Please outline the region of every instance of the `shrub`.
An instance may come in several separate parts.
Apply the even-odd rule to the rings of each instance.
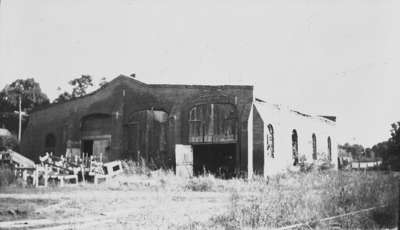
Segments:
[[[125,174],[132,175],[150,175],[150,169],[148,168],[147,167],[144,159],[142,157],[141,160],[139,162],[130,160],[126,160],[122,161],[122,167]]]
[[[0,151],[2,151],[6,150],[11,149],[15,151],[17,151],[19,150],[19,146],[17,138],[13,135],[11,136],[0,136]]]
[[[215,191],[216,189],[215,177],[211,175],[207,175],[199,177],[189,179],[186,184],[185,186],[185,190],[195,191],[199,191],[203,192],[208,191]]]

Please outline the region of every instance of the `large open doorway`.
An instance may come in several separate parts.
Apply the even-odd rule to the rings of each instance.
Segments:
[[[199,175],[205,173],[205,172],[210,173],[222,178],[231,178],[234,176],[235,168],[236,144],[201,144],[199,145],[193,145],[193,169],[195,175]]]
[[[88,156],[92,156],[93,154],[93,140],[83,140],[82,143],[82,152],[88,155]]]

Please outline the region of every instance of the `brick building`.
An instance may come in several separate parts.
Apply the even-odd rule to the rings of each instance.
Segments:
[[[228,85],[218,86],[145,84],[131,77],[119,76],[100,89],[86,96],[62,103],[53,104],[32,113],[21,143],[21,149],[23,154],[35,160],[44,152],[52,152],[58,155],[69,153],[78,155],[82,153],[97,156],[101,155],[105,161],[120,159],[130,159],[137,160],[141,158],[154,165],[178,169],[183,165],[185,169],[198,174],[205,169],[217,174],[232,175],[242,172],[266,173],[273,173],[280,170],[267,170],[269,161],[280,161],[283,168],[293,163],[295,156],[291,154],[292,145],[284,135],[292,137],[292,133],[283,133],[287,125],[296,127],[296,120],[289,116],[298,117],[300,126],[312,125],[309,129],[316,128],[315,132],[325,133],[331,132],[334,122],[322,117],[315,117],[275,109],[273,105],[254,100],[253,86],[236,86]],[[270,145],[274,142],[274,157],[270,159]],[[303,147],[306,153],[306,145],[299,145],[298,153]],[[273,127],[275,135],[266,131]],[[313,144],[315,151],[322,149]],[[301,120],[306,117],[310,124]],[[303,139],[299,134],[298,144]],[[289,115],[280,117],[283,113]],[[297,131],[304,130],[299,127]],[[333,134],[328,137],[333,139]],[[331,154],[331,160],[335,156]]]

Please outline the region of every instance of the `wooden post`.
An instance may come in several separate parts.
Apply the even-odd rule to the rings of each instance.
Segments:
[[[397,229],[400,230],[400,181],[398,181],[398,199],[399,197],[398,204],[398,211],[397,209],[398,214],[397,212],[398,216]]]
[[[58,178],[59,181],[60,179],[60,187],[63,187],[64,185],[64,178],[65,177],[61,176],[56,177]]]
[[[47,165],[45,165],[44,174],[44,187],[47,187],[48,185],[48,169]]]
[[[19,119],[18,134],[18,142],[22,141],[21,140],[22,123],[22,110],[21,112],[22,108],[21,104],[22,102],[20,101],[22,101],[21,97],[23,96],[19,95]]]
[[[82,180],[83,184],[85,184],[85,174],[84,167],[82,164],[81,166]]]
[[[39,176],[38,171],[38,165],[35,165],[34,179],[34,183],[35,187],[38,187],[39,183],[38,182],[39,178],[38,174]]]

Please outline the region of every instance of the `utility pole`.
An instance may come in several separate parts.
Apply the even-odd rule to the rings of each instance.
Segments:
[[[19,122],[18,137],[18,142],[22,141],[21,140],[21,132],[22,126],[21,128],[22,124],[22,113],[21,109],[22,110],[21,106],[22,102],[21,95],[19,95],[18,99],[19,97]]]

